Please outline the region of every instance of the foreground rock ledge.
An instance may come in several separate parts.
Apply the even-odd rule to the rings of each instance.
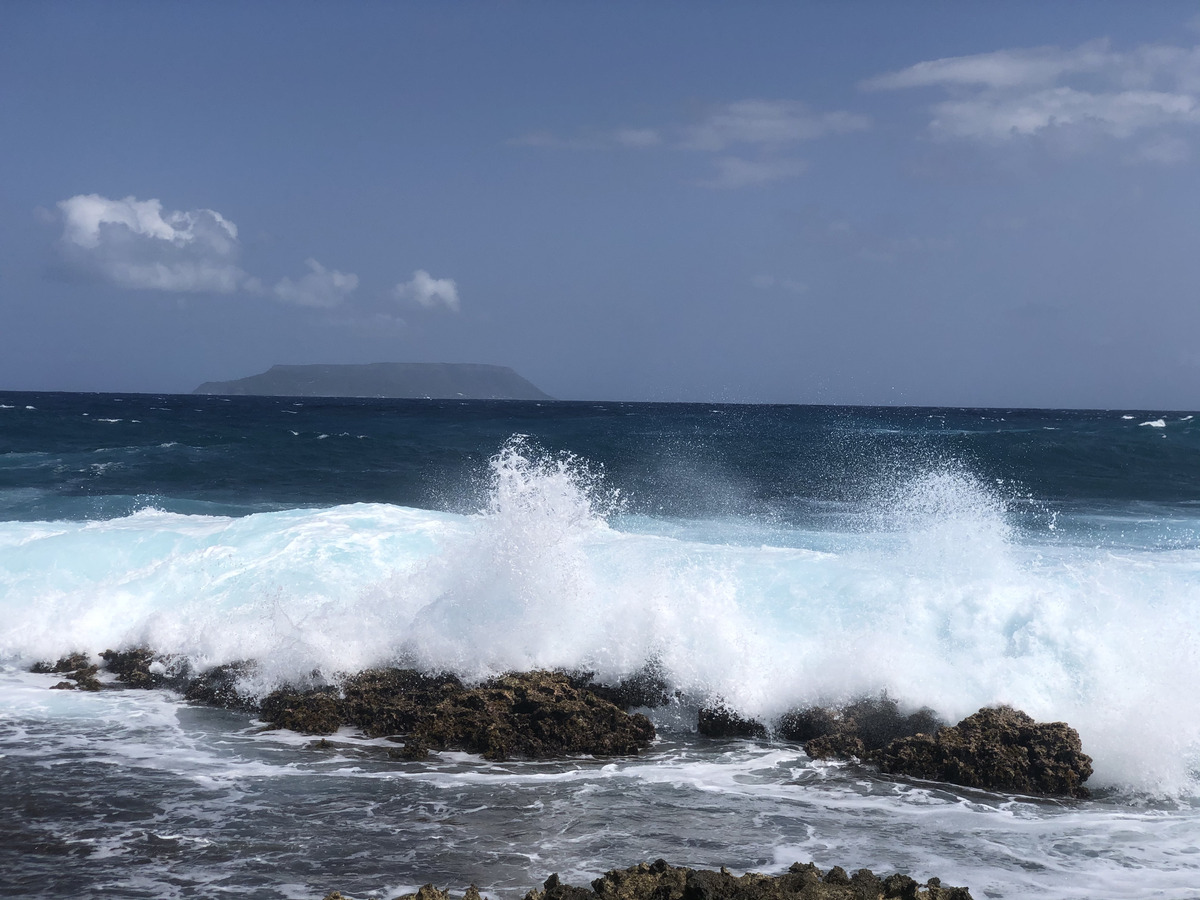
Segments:
[[[896,874],[881,878],[865,868],[850,874],[837,865],[825,873],[812,863],[792,865],[786,874],[770,877],[750,872],[737,878],[724,868],[718,871],[673,867],[661,859],[651,864],[642,863],[624,870],[612,870],[592,882],[590,889],[562,884],[556,874],[549,877],[541,890],[530,890],[523,900],[892,900],[972,900],[968,888],[942,886],[939,879],[932,878],[922,885],[908,875]],[[414,894],[403,895],[394,900],[454,900],[448,891],[426,885]],[[472,885],[463,895],[463,900],[480,900],[479,890]],[[350,900],[337,890],[325,896],[324,900]]]
[[[430,750],[463,750],[497,761],[513,758],[548,759],[576,755],[608,756],[637,754],[655,739],[655,730],[645,715],[628,713],[583,684],[580,678],[563,673],[539,671],[507,674],[470,687],[451,674],[428,675],[411,669],[372,669],[338,679],[340,684],[307,689],[287,688],[270,693],[260,702],[239,692],[239,681],[256,667],[251,661],[223,665],[195,674],[182,664],[145,648],[101,653],[107,671],[127,686],[145,688],[167,687],[182,692],[186,699],[203,704],[255,712],[270,725],[312,735],[331,734],[344,725],[355,726],[371,737],[402,736],[405,745],[399,755],[413,759],[425,758]],[[96,668],[84,654],[73,654],[54,664],[35,664],[33,671],[65,673],[77,683],[63,682],[65,688],[101,689]]]

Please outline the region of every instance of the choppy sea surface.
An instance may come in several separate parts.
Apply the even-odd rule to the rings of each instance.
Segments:
[[[0,883],[25,897],[319,897],[336,888],[353,897],[389,897],[426,882],[515,899],[554,872],[579,885],[611,868],[664,856],[671,864],[779,873],[794,861],[939,877],[982,898],[1196,898],[1200,889],[1200,424],[1187,410],[1086,411],[348,400],[0,392]],[[187,657],[198,667],[251,658],[262,663],[251,689],[402,660],[475,679],[510,669],[570,668],[612,681],[654,662],[680,694],[677,703],[651,712],[660,739],[637,758],[495,763],[452,752],[421,763],[393,760],[387,743],[342,730],[324,750],[302,735],[263,730],[250,714],[190,706],[168,691],[52,692],[57,677],[29,673],[34,661],[137,645]],[[929,706],[949,722],[997,702],[1076,727],[1095,765],[1091,801],[1054,801],[883,778],[868,767],[813,761],[786,741],[714,741],[695,734],[696,707],[715,698],[768,723],[791,707],[886,693],[905,707]]]

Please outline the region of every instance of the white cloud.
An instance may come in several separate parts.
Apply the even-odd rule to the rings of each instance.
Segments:
[[[393,292],[397,299],[412,299],[425,308],[433,308],[440,305],[451,311],[457,312],[461,309],[456,282],[452,279],[435,279],[426,270],[417,270],[410,281],[397,284]]]
[[[542,148],[586,150],[663,148],[715,154],[716,176],[696,182],[704,187],[737,188],[759,185],[798,175],[807,167],[802,160],[781,156],[797,144],[869,128],[871,123],[866,117],[842,111],[818,113],[800,101],[747,99],[713,107],[698,123],[669,125],[656,128],[623,127],[610,132],[590,133],[571,138],[560,137],[548,132],[535,132],[510,141],[511,145]],[[752,160],[729,154],[735,147],[738,154],[747,151],[761,158]]]
[[[1188,157],[1188,148],[1178,132],[1200,125],[1200,49],[1160,44],[1144,45],[1126,53],[1113,50],[1108,41],[1095,41],[1067,50],[1054,47],[1003,50],[990,53],[925,61],[862,83],[869,90],[940,88],[950,96],[931,107],[930,131],[934,137],[994,144],[1052,134],[1067,138],[1065,145],[1076,150],[1092,146],[1100,139],[1123,141],[1138,138],[1142,148],[1131,158],[1162,163],[1180,162]]]
[[[795,177],[803,173],[807,165],[802,160],[788,159],[758,160],[748,160],[736,157],[725,156],[716,158],[717,174],[712,178],[699,182],[706,187],[725,189],[733,189],[761,185],[780,180]]]
[[[274,296],[284,302],[306,307],[331,308],[341,305],[358,286],[358,277],[354,274],[327,269],[314,259],[306,259],[306,264],[310,271],[295,281],[286,277],[277,282],[273,289]]]
[[[796,101],[743,100],[725,105],[715,110],[701,123],[686,130],[682,145],[694,149],[719,152],[735,145],[744,144],[777,147],[813,140],[830,135],[862,130],[869,128],[869,122],[865,117],[844,112],[814,113],[804,104]]]
[[[1013,96],[983,96],[966,100],[948,101],[935,105],[931,129],[936,135],[989,141],[1004,140],[1012,137],[1033,135],[1050,128],[1087,127],[1119,139],[1128,138],[1139,132],[1175,125],[1200,123],[1200,103],[1189,95],[1147,91],[1125,91],[1117,93],[1094,94],[1062,86],[1030,93]]]
[[[936,86],[976,86],[994,88],[1013,88],[1049,85],[1064,74],[1099,71],[1111,65],[1115,56],[1109,49],[1107,41],[1095,41],[1067,51],[1055,47],[1009,50],[966,56],[944,58],[921,62],[900,71],[879,76],[862,83],[865,89],[897,89]]]
[[[63,233],[59,245],[63,259],[76,273],[127,288],[183,292],[234,293],[244,285],[248,276],[236,263],[239,250],[236,225],[215,211],[207,209],[164,212],[159,199],[140,201],[131,196],[118,201],[92,194],[74,196],[57,204],[63,218]]]

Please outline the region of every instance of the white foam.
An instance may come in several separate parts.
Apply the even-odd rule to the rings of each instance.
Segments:
[[[1190,611],[1200,606],[1200,551],[1081,546],[1049,539],[1023,543],[995,490],[954,465],[933,466],[880,486],[870,529],[838,537],[838,552],[815,549],[813,535],[775,529],[769,545],[724,543],[720,521],[677,538],[607,523],[620,498],[576,459],[542,455],[516,440],[494,459],[488,507],[473,517],[369,504],[259,514],[238,519],[146,511],[108,522],[0,523],[0,656],[32,659],[141,643],[206,665],[253,657],[262,663],[257,689],[319,669],[331,674],[407,657],[468,676],[535,667],[586,668],[613,679],[656,659],[674,685],[696,696],[721,696],[747,714],[769,718],[796,704],[886,690],[907,706],[927,704],[952,721],[990,703],[1010,702],[1040,719],[1069,721],[1096,760],[1097,782],[1156,792],[1188,791],[1200,729],[1200,696],[1178,687],[1200,683],[1200,628]]]
[[[1165,428],[1166,424],[1164,419],[1161,418],[1140,423],[1140,426],[1147,426],[1157,428]]]

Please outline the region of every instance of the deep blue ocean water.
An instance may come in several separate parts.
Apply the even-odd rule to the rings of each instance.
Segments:
[[[0,393],[0,872],[27,896],[206,897],[252,892],[261,897],[388,896],[426,881],[513,898],[556,871],[580,884],[609,868],[663,856],[675,864],[776,872],[796,860],[940,877],[981,897],[1200,897],[1200,691],[1200,425],[1187,410],[1078,411],[587,403],[464,402]],[[342,732],[329,752],[296,735],[259,731],[250,715],[185,706],[167,692],[63,693],[26,669],[35,660],[137,644],[190,657],[199,667],[253,657],[263,664],[249,688],[402,660],[475,678],[512,668],[569,667],[616,679],[654,661],[681,694],[678,705],[653,712],[661,740],[637,759],[495,764],[457,753],[420,764],[390,760],[385,743]],[[716,698],[768,722],[792,706],[886,692],[907,707],[929,705],[949,721],[1001,701],[1077,727],[1096,767],[1093,801],[1052,802],[885,779],[861,766],[815,762],[786,742],[716,742],[694,735],[696,707]]]

